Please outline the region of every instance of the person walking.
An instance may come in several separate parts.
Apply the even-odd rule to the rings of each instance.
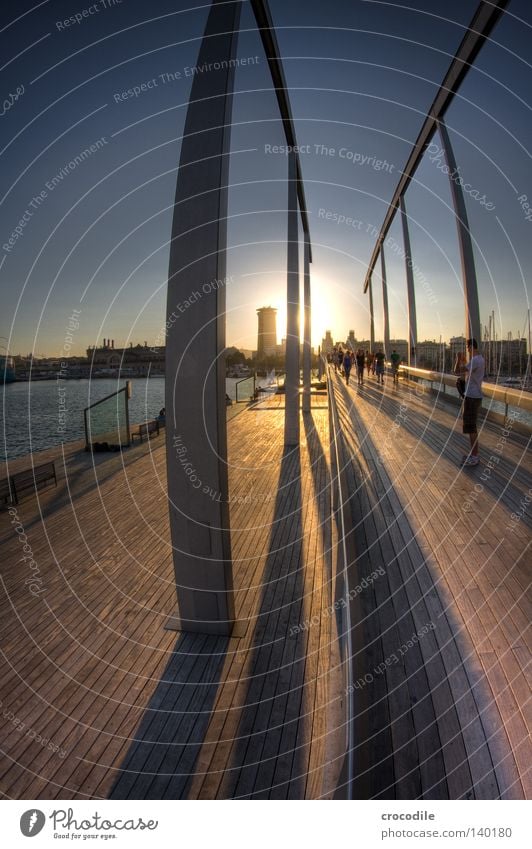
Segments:
[[[456,371],[465,377],[466,383],[462,411],[463,424],[462,428],[464,435],[469,435],[470,451],[462,457],[462,465],[468,467],[478,465],[480,461],[477,423],[478,415],[482,402],[482,383],[485,371],[485,360],[478,350],[478,344],[476,338],[469,338],[466,344],[469,359],[467,363],[458,362]]]
[[[375,353],[375,372],[377,376],[377,383],[383,385],[384,383],[385,356],[383,351],[381,349]]]
[[[350,351],[346,349],[343,359],[343,366],[347,387],[349,384],[349,380],[352,363],[351,355]]]
[[[338,348],[337,359],[338,367],[340,371],[341,374],[342,372],[344,354],[342,349],[340,345]]]
[[[368,350],[366,350],[366,362],[368,378],[369,378],[371,372],[373,367],[374,356],[373,353]]]
[[[394,348],[390,356],[391,367],[392,367],[393,382],[396,387],[399,383],[398,374],[399,376],[399,368],[401,357],[399,353]]]
[[[365,359],[365,355],[363,349],[359,348],[356,354],[357,375],[358,381],[358,385],[363,386],[364,384],[364,375]]]

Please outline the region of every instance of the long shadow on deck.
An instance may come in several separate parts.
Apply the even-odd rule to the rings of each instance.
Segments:
[[[358,596],[363,618],[356,647],[356,725],[359,737],[354,758],[357,765],[356,793],[359,798],[437,799],[442,798],[498,798],[499,792],[481,712],[489,697],[485,687],[464,664],[454,636],[460,629],[443,606],[434,583],[433,570],[417,540],[416,533],[379,458],[379,449],[358,418],[352,397],[342,385],[339,391],[340,415],[344,422],[345,460],[350,477],[351,504],[357,560],[352,569],[350,585],[359,584],[364,577],[371,585]],[[379,409],[392,418],[392,409],[384,410],[379,398]],[[365,400],[372,404],[377,396],[372,394]],[[379,568],[383,573],[370,579]]]
[[[359,391],[362,398],[390,420],[390,438],[396,441],[401,439],[401,433],[407,433],[427,446],[434,454],[433,470],[436,475],[438,461],[443,458],[456,466],[456,474],[460,473],[460,458],[468,449],[468,438],[461,433],[461,412],[459,407],[446,404],[444,398],[423,394],[419,397],[412,386],[402,386],[385,395],[377,385],[365,384],[364,389]],[[504,433],[508,434],[503,425],[486,419],[479,422],[480,465],[471,470],[463,468],[462,473],[469,476],[475,482],[484,471],[490,456],[495,456],[495,461],[483,479],[483,488],[508,510],[508,515],[519,509],[522,499],[526,496],[530,478],[530,466],[525,463],[531,440],[519,435],[513,434],[520,447],[522,466],[514,463],[507,457],[504,448],[506,440]],[[456,433],[450,426],[436,421],[431,414],[432,407],[447,414],[453,423],[458,422]],[[532,528],[532,516],[524,515],[525,524]],[[492,454],[497,442],[503,448],[500,453]],[[382,449],[376,445],[377,454]]]
[[[179,798],[194,768],[194,764],[201,748],[217,692],[226,654],[229,648],[230,638],[195,634],[180,634],[166,668],[146,709],[109,795],[112,799],[146,799]]]
[[[317,656],[309,660],[309,631],[298,626],[310,616],[314,570],[324,568],[321,552],[312,563],[308,548],[306,512],[314,508],[314,499],[319,500],[318,552],[324,551],[324,525],[329,521],[323,510],[326,498],[327,462],[314,424],[306,423],[309,457],[314,494],[303,503],[300,453],[299,448],[284,449],[268,553],[263,575],[262,587],[248,665],[249,679],[231,757],[218,794],[224,798],[280,799],[305,797],[312,734],[314,699],[310,705],[307,686],[311,692],[317,673],[308,671],[316,666]]]
[[[238,709],[241,717],[229,751],[225,741],[211,763],[210,789],[216,798],[304,798],[308,772],[314,701],[307,698],[309,630],[296,627],[310,615],[314,570],[323,567],[323,550],[330,531],[318,526],[315,563],[308,554],[306,514],[319,501],[319,523],[328,523],[327,461],[314,425],[307,426],[308,448],[311,467],[311,495],[303,504],[300,447],[284,449],[267,554],[246,665],[246,683],[239,690],[233,682],[236,695],[230,709]],[[214,703],[223,679],[224,661],[232,650],[228,639],[187,634],[181,636],[139,726],[110,794],[110,798],[187,798],[195,775],[195,764],[207,735]],[[208,746],[217,746],[214,738]]]

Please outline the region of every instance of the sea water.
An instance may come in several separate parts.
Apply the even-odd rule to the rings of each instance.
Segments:
[[[48,449],[61,444],[85,438],[84,421],[84,408],[117,391],[126,381],[115,378],[101,378],[90,380],[65,380],[59,383],[55,380],[28,381],[11,383],[3,386],[0,420],[1,461]],[[165,377],[131,378],[132,394],[129,404],[130,425],[155,418],[165,405]],[[226,379],[226,393],[234,400],[237,379]],[[66,409],[66,414],[60,419],[60,404]],[[59,386],[63,395],[59,395]]]

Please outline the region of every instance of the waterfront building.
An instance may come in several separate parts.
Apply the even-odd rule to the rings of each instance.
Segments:
[[[269,306],[257,309],[258,322],[257,353],[259,360],[266,357],[275,356],[277,345],[277,332],[276,323],[277,309]]]

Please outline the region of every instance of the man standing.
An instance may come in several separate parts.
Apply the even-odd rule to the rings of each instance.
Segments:
[[[465,396],[463,402],[463,433],[469,435],[470,443],[470,453],[462,457],[462,466],[475,466],[479,464],[479,453],[477,423],[478,414],[482,401],[482,382],[484,378],[485,367],[484,358],[478,351],[478,344],[476,339],[472,338],[467,340],[466,344],[469,357],[469,363],[458,366],[458,371],[466,376]]]

